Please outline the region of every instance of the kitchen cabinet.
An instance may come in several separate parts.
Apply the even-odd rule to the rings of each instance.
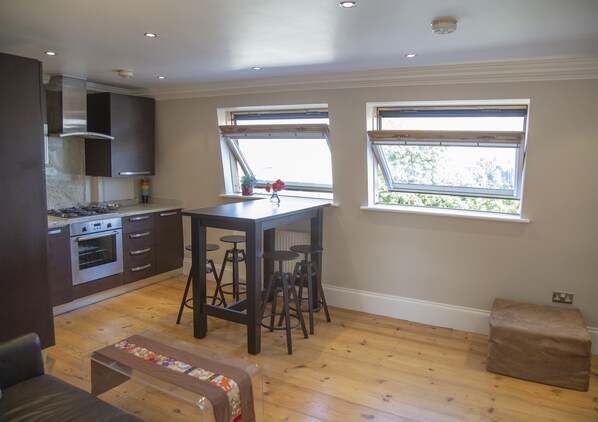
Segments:
[[[124,284],[150,277],[156,274],[156,253],[155,244],[154,213],[146,213],[148,214],[135,215],[122,218],[123,235],[124,265]]]
[[[183,261],[183,244],[182,221],[181,209],[155,213],[156,256],[156,265],[158,274],[177,269],[182,267]]]
[[[52,306],[57,306],[69,302],[73,300],[73,291],[71,266],[70,247],[69,226],[48,229],[48,278],[50,289],[50,298]]]
[[[52,311],[47,272],[47,227],[44,158],[44,143],[42,107],[42,64],[37,60],[0,53],[0,153],[0,188],[3,205],[0,209],[0,254],[2,261],[0,268],[0,342],[33,331],[39,335],[43,347],[49,347],[55,343]]]
[[[155,175],[155,100],[151,98],[109,93],[88,94],[87,115],[87,130],[113,135],[115,140],[85,139],[85,153],[86,175],[109,177],[144,175]]]

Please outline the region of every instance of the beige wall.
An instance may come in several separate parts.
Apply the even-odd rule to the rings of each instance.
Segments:
[[[325,241],[324,282],[330,285],[486,310],[490,309],[493,299],[499,297],[541,304],[550,304],[552,290],[560,290],[575,293],[574,305],[580,308],[588,326],[598,326],[598,194],[598,149],[597,122],[598,81],[575,81],[479,84],[343,89],[158,101],[157,175],[154,181],[154,196],[184,200],[185,208],[195,208],[225,202],[217,196],[224,191],[216,111],[220,107],[329,103],[335,199],[340,207],[325,210]],[[523,214],[532,221],[527,224],[454,218],[438,216],[375,212],[359,210],[367,202],[366,163],[367,144],[365,135],[367,102],[395,101],[512,99],[530,98],[528,151],[524,191]]]

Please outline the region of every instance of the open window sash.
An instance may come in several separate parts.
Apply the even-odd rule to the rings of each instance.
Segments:
[[[257,125],[253,124],[251,125],[225,125],[219,126],[221,136],[227,144],[232,154],[245,174],[255,175],[249,162],[244,155],[239,145],[238,140],[247,139],[298,139],[313,140],[324,139],[330,150],[329,131],[328,124],[291,124],[271,125],[273,124]],[[303,190],[321,192],[332,192],[332,185],[313,183],[304,183],[297,181],[285,180],[287,190]],[[264,187],[268,181],[258,179],[256,187]]]
[[[400,192],[481,197],[507,199],[520,199],[521,178],[525,154],[524,144],[525,138],[524,132],[515,131],[503,132],[447,131],[390,130],[372,130],[367,133],[376,159],[383,175],[389,191]],[[514,179],[512,188],[503,189],[468,186],[450,186],[415,183],[403,183],[393,180],[391,166],[387,160],[384,148],[392,146],[461,147],[484,148],[505,148],[514,149],[515,157]]]

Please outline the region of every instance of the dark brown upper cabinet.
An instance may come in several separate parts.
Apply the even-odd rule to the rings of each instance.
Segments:
[[[107,140],[85,139],[85,149],[86,175],[109,177],[149,175],[155,175],[155,100],[151,98],[125,95],[112,93],[97,93],[87,95],[87,127],[88,131],[103,133],[114,136],[115,140]]]

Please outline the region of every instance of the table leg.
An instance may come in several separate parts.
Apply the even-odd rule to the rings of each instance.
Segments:
[[[97,396],[121,384],[130,379],[129,377],[111,369],[103,364],[96,362],[92,359],[91,362],[91,393]]]
[[[261,272],[261,263],[263,232],[261,224],[257,224],[253,227],[249,228],[246,232],[246,249],[247,255],[246,263],[247,303],[247,331],[248,353],[255,355],[259,353],[261,349],[261,331],[260,327],[261,317]]]
[[[264,252],[272,251],[275,250],[275,229],[273,228],[264,231]],[[270,260],[265,260],[263,263],[264,267],[264,271],[263,284],[264,288],[266,287],[270,278],[274,271],[274,261]]]
[[[311,218],[310,222],[310,226],[311,244],[322,247],[323,243],[323,209],[318,209],[316,217]],[[322,264],[322,253],[318,254],[314,254],[310,257],[316,262],[317,266],[317,276],[320,283],[322,282],[322,276],[321,272]],[[317,308],[319,304],[319,294],[318,289],[313,289],[312,305],[313,310]]]
[[[206,258],[206,227],[201,226],[198,218],[191,218],[192,259],[193,301],[193,325],[195,338],[204,338],[207,333],[207,316],[203,311],[203,306],[206,302]]]

